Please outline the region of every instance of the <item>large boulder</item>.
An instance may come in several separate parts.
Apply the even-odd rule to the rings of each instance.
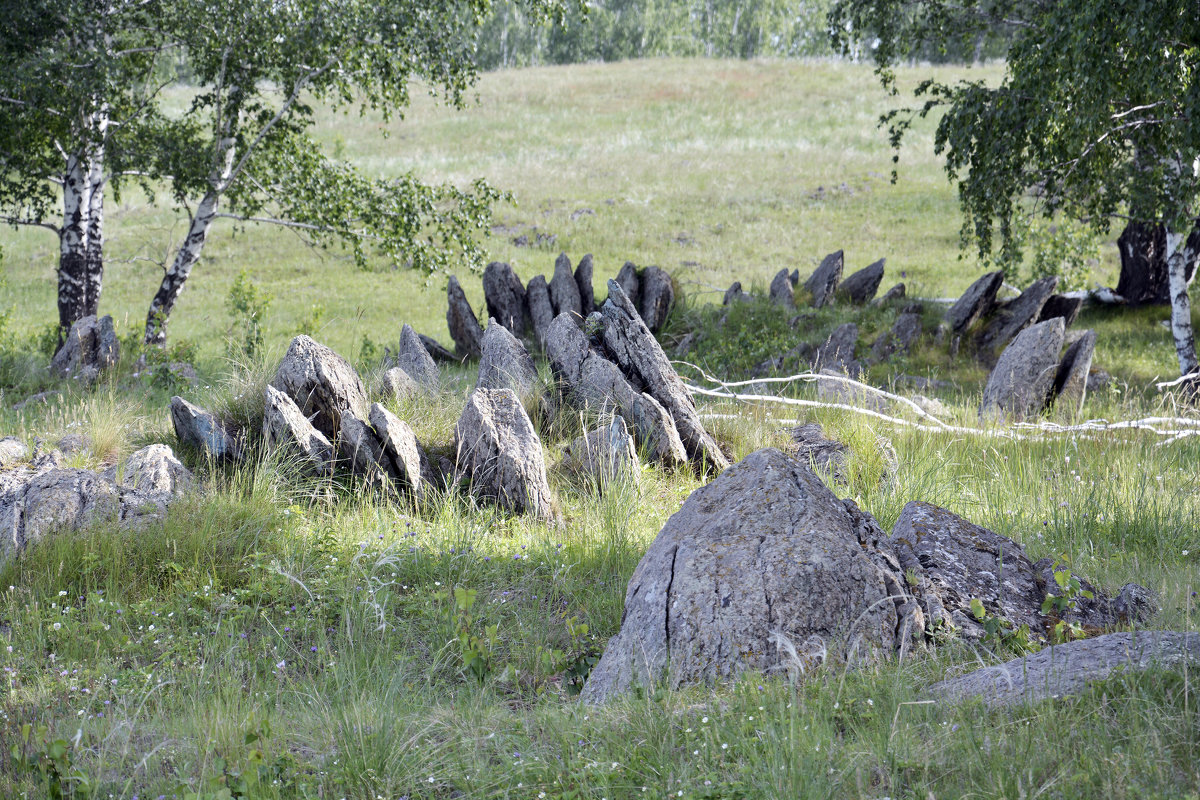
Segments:
[[[622,267],[618,274],[616,281],[620,286],[635,308],[640,305],[641,291],[641,281],[636,265],[627,261]]]
[[[1086,691],[1088,684],[1122,674],[1129,674],[1150,669],[1177,669],[1187,661],[1200,666],[1200,633],[1153,631],[1111,633],[1045,648],[1036,653],[1014,659],[997,666],[989,666],[936,683],[929,690],[932,695],[951,700],[980,699],[988,706],[1005,706],[1079,694]]]
[[[1058,366],[1052,394],[1057,407],[1070,413],[1077,413],[1081,411],[1086,396],[1088,379],[1095,350],[1096,334],[1094,330],[1087,330],[1074,341],[1066,350]]]
[[[852,274],[839,283],[836,290],[838,295],[844,297],[851,303],[855,305],[864,305],[873,299],[884,276],[886,259],[879,260]]]
[[[662,349],[616,281],[609,281],[609,298],[601,310],[604,320],[603,340],[607,350],[624,373],[635,380],[671,414],[690,459],[717,469],[724,469],[728,463],[716,442],[705,430],[700,420],[693,401]]]
[[[523,344],[493,318],[485,331],[476,388],[497,389],[510,388],[521,398],[531,398],[537,386],[538,376],[536,365]]]
[[[196,483],[194,476],[176,457],[170,447],[164,444],[152,444],[132,453],[125,462],[121,484],[126,487],[142,493],[165,493],[169,495],[176,495],[193,489]]]
[[[623,478],[636,479],[640,465],[634,440],[623,418],[618,416],[610,422],[575,439],[567,446],[562,464],[564,468],[588,475],[602,491],[608,485]]]
[[[543,275],[538,275],[530,280],[526,288],[528,305],[533,332],[538,344],[544,348],[550,326],[555,317],[548,285]]]
[[[574,272],[574,278],[579,291],[582,309],[581,314],[585,318],[596,310],[593,283],[593,256],[589,252],[581,259]]]
[[[394,358],[394,365],[400,368],[426,391],[432,392],[438,390],[440,379],[439,370],[434,360],[413,328],[407,323],[402,326],[397,352]],[[366,417],[366,412],[358,415],[361,419]]]
[[[1062,318],[1054,318],[1023,330],[1002,353],[986,384],[979,413],[981,419],[999,419],[1007,416],[1019,420],[1040,412],[1045,407],[1054,384],[1065,332]]]
[[[789,309],[795,306],[793,285],[790,279],[789,271],[785,268],[780,270],[772,280],[769,290],[769,298],[772,303]]]
[[[455,344],[458,355],[463,358],[478,358],[481,353],[483,329],[462,288],[455,276],[450,276],[447,288],[448,301],[447,322],[450,334]]]
[[[1038,319],[1040,313],[1057,286],[1058,277],[1052,276],[1037,280],[1016,298],[1006,303],[999,308],[980,334],[978,341],[978,349],[985,354],[993,353],[1013,339],[1017,334]]]
[[[120,348],[111,316],[98,317],[91,315],[82,318],[73,323],[62,345],[52,358],[50,369],[53,374],[61,378],[75,378],[87,383],[94,381],[103,371],[117,364]]]
[[[844,265],[843,251],[839,250],[826,256],[818,267],[809,278],[805,281],[804,285],[811,295],[813,307],[820,308],[834,300],[835,293],[842,276]]]
[[[571,267],[571,263],[566,253],[561,253],[556,260],[554,272],[549,284],[549,293],[555,316],[565,313],[571,313],[582,321],[582,303],[579,291]]]
[[[674,290],[670,276],[658,266],[647,266],[643,272],[641,278],[641,298],[637,307],[643,320],[651,332],[658,332],[665,323],[674,304],[675,298]]]
[[[651,396],[634,388],[618,367],[598,351],[567,314],[555,319],[546,343],[546,354],[556,378],[564,385],[571,400],[578,406],[598,414],[617,413],[629,424],[638,442],[655,462],[668,468],[688,462],[688,457],[674,420],[666,409]]]
[[[349,412],[360,418],[366,415],[369,405],[366,392],[358,374],[347,361],[331,349],[303,334],[293,339],[270,385],[289,397],[299,409],[302,418],[309,420],[328,442],[336,438],[342,414]]]
[[[912,618],[901,618],[899,610],[908,600],[896,574],[868,554],[869,543],[860,543],[855,518],[807,466],[775,449],[757,451],[693,493],[663,527],[636,569],[627,589],[621,627],[591,674],[583,692],[585,702],[601,702],[636,685],[648,687],[663,681],[672,687],[732,678],[743,672],[805,671],[821,658],[856,663],[893,655],[910,632]]]
[[[268,453],[273,454],[279,451],[288,456],[298,459],[303,471],[320,476],[331,475],[334,462],[334,451],[330,440],[308,420],[301,409],[289,396],[269,384],[264,391],[263,435]],[[340,427],[341,418],[340,414],[337,421]]]
[[[369,416],[369,421],[381,445],[386,470],[393,477],[420,497],[432,486],[432,468],[425,453],[410,426],[377,403],[372,405]]]
[[[170,414],[176,435],[180,442],[208,458],[218,461],[238,462],[241,457],[241,449],[236,438],[229,433],[221,422],[209,412],[177,396],[173,396],[170,401]]]
[[[496,319],[518,337],[526,336],[528,328],[528,311],[525,290],[520,279],[509,264],[502,262],[490,262],[484,270],[483,281],[488,316]]]
[[[994,308],[996,296],[1003,282],[1003,271],[995,271],[984,275],[974,282],[947,311],[944,318],[945,324],[953,334],[960,334],[965,331],[976,321],[987,314]]]
[[[470,396],[454,431],[454,446],[458,455],[458,466],[469,478],[472,495],[510,511],[527,514],[548,521],[553,518],[553,508],[546,473],[541,443],[519,399],[511,390],[476,389]]]

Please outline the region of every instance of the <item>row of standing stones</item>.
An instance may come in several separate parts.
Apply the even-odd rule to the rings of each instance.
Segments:
[[[1079,412],[1084,401],[1096,340],[1095,332],[1090,330],[1071,335],[1066,332],[1078,316],[1084,298],[1056,293],[1058,278],[1050,277],[1037,280],[1013,299],[999,300],[1004,275],[998,271],[981,276],[949,307],[933,335],[935,342],[947,344],[953,355],[966,348],[991,369],[979,411],[981,420],[1025,419],[1055,405]],[[802,285],[814,309],[841,302],[874,308],[905,298],[905,284],[899,282],[881,296],[876,296],[885,274],[885,259],[881,259],[843,279],[844,253],[840,251],[829,254]],[[863,365],[856,357],[858,326],[852,322],[840,324],[820,346],[814,348],[802,343],[793,351],[760,365],[760,373],[781,366],[789,356],[808,361],[812,369],[834,376],[860,377]],[[897,353],[909,352],[923,332],[923,304],[916,301],[904,307],[892,326],[870,345],[867,363],[881,363]],[[779,270],[769,288],[770,301],[788,309],[796,309],[797,289],[801,287],[799,271]],[[854,393],[835,381],[817,383],[820,392],[841,400]],[[749,298],[739,281],[731,284],[722,301],[727,305]]]

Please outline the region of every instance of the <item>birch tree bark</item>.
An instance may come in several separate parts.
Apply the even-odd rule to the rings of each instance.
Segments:
[[[63,177],[63,224],[60,230],[60,258],[57,279],[57,301],[60,319],[59,342],[60,347],[67,331],[74,322],[84,315],[86,292],[88,216],[91,205],[89,173],[90,169],[79,155],[73,155],[68,158]]]
[[[1187,245],[1186,234],[1172,232],[1168,227],[1166,231],[1166,253],[1171,305],[1171,329],[1181,374],[1185,376],[1200,372],[1200,363],[1197,359],[1191,316],[1187,269],[1188,263],[1195,255]],[[1199,379],[1193,384],[1200,385]]]

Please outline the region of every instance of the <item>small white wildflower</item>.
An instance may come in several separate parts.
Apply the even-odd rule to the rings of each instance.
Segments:
[[[57,622],[55,622],[52,627],[56,631],[61,629],[61,623]]]
[[[727,750],[728,748],[728,744],[726,743],[722,743],[721,748],[723,750]]]

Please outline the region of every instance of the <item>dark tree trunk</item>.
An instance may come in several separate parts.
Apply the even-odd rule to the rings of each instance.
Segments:
[[[1132,306],[1170,304],[1171,297],[1166,251],[1166,234],[1163,225],[1130,222],[1117,240],[1121,261],[1121,271],[1116,291]],[[1200,251],[1200,221],[1198,221],[1188,238],[1186,247],[1193,254],[1186,267],[1186,279],[1190,282],[1197,266],[1197,255]]]

